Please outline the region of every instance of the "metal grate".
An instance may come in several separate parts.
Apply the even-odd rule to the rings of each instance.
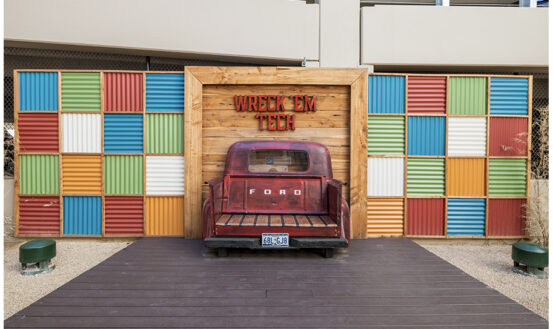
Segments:
[[[532,143],[531,166],[533,178],[544,179],[548,179],[549,171],[549,124],[549,105],[548,94],[549,90],[548,83],[548,76],[545,72],[538,74],[534,74],[533,93],[532,103],[533,107],[532,116]]]

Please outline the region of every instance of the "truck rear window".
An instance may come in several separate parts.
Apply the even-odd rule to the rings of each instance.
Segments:
[[[257,150],[249,152],[249,161],[248,170],[251,172],[304,172],[308,170],[309,166],[309,158],[307,152],[295,150]]]

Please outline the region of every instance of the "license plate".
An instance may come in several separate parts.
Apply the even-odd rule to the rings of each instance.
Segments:
[[[289,234],[287,233],[262,233],[262,246],[265,247],[288,247],[289,245]]]

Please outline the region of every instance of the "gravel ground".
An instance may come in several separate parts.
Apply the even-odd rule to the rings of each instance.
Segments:
[[[33,276],[24,276],[20,274],[19,252],[19,246],[29,240],[18,240],[14,242],[12,238],[12,241],[4,243],[4,319],[6,319],[86,271],[132,243],[134,239],[103,240],[99,239],[56,239],[57,256],[51,261],[56,267],[52,272]]]
[[[548,279],[539,279],[514,273],[512,270],[513,264],[511,257],[511,245],[461,245],[441,244],[417,241],[420,245],[443,259],[456,266],[468,274],[517,302],[548,320]],[[545,272],[549,273],[548,268]]]

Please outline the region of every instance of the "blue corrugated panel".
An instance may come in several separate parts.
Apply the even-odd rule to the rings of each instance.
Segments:
[[[439,156],[445,155],[445,117],[433,117],[409,116],[408,121],[408,155]]]
[[[524,78],[495,78],[491,77],[490,94],[490,113],[493,115],[527,115],[528,111],[528,79]]]
[[[167,111],[184,112],[184,74],[146,74],[146,111]]]
[[[104,153],[143,153],[143,114],[104,114]]]
[[[19,81],[19,111],[58,111],[58,72],[20,72],[18,77]]]
[[[102,212],[101,197],[97,196],[63,196],[63,218],[64,234],[71,235],[102,235]]]
[[[405,77],[401,76],[389,76],[371,75],[369,78],[369,106],[368,113],[405,113]]]
[[[452,199],[448,199],[447,220],[447,235],[452,236],[483,236],[485,233],[485,199]]]

